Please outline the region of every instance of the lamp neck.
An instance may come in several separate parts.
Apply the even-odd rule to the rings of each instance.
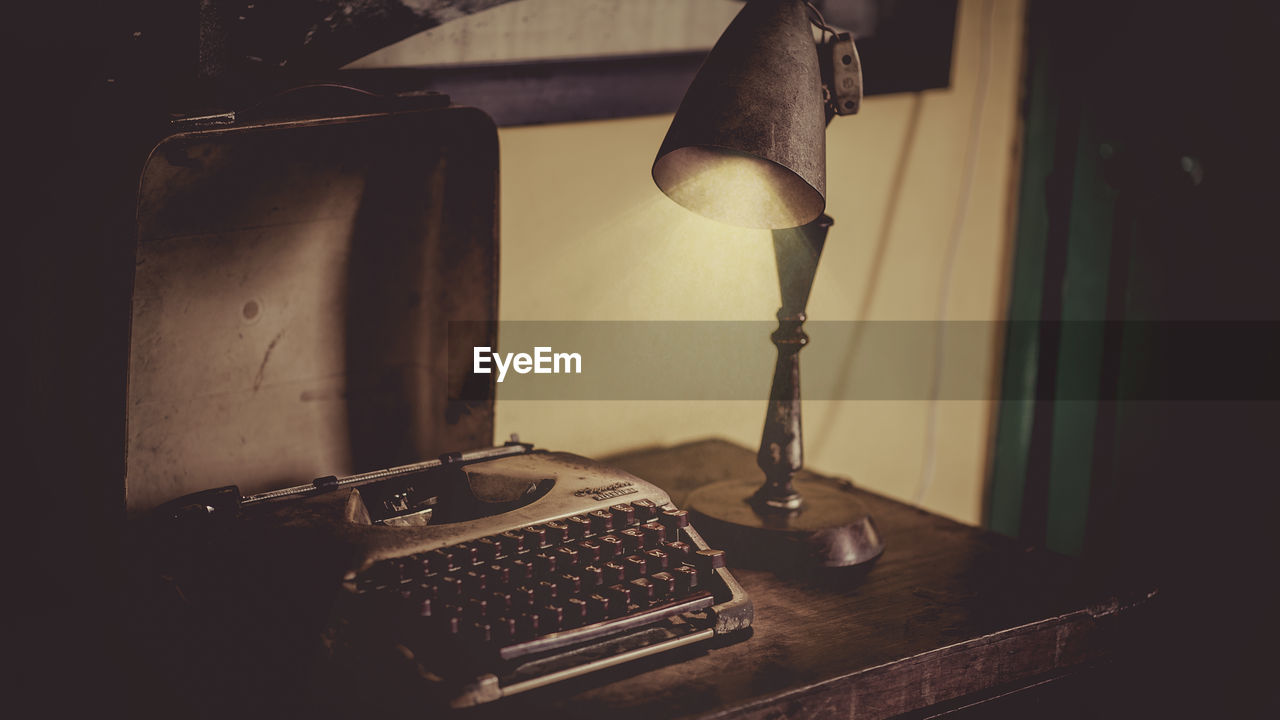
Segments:
[[[833,219],[824,214],[805,226],[772,231],[773,242],[782,302],[779,318],[804,314],[818,264],[829,230],[833,223]]]
[[[802,326],[806,319],[805,308],[827,234],[833,222],[829,216],[823,215],[806,226],[772,232],[783,304],[777,314],[780,327],[770,336],[778,352],[757,462],[765,474],[765,481],[752,500],[760,512],[793,512],[803,507],[803,499],[793,486],[793,475],[803,467],[799,353],[809,339]]]

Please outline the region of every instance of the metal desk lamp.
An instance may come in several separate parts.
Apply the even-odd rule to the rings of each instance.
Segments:
[[[828,567],[857,565],[878,558],[884,547],[869,514],[848,487],[793,477],[803,464],[798,351],[809,341],[802,328],[813,278],[832,219],[825,214],[825,126],[835,116],[856,113],[862,94],[861,68],[851,34],[830,29],[814,7],[799,0],[750,0],[721,36],[688,89],[655,160],[651,174],[659,188],[674,201],[708,218],[739,226],[771,229],[781,291],[778,329],[771,335],[778,353],[758,460],[766,480],[744,478],[707,484],[691,493],[685,502],[705,533],[730,546],[750,544],[753,551],[787,563],[803,559]],[[813,25],[821,29],[821,40],[815,42]]]

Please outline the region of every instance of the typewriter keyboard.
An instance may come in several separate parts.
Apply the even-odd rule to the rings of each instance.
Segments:
[[[402,632],[405,647],[467,647],[470,653],[509,660],[570,646],[624,629],[641,626],[710,607],[717,601],[716,570],[726,564],[723,551],[699,548],[700,542],[688,533],[688,519],[684,510],[665,509],[647,499],[512,530],[371,565],[354,580],[353,588],[377,614],[395,622]]]

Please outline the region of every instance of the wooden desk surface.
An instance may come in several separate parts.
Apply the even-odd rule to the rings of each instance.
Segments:
[[[477,715],[509,717],[691,718],[718,717],[888,717],[960,698],[1026,685],[1105,658],[1113,650],[1122,621],[1154,593],[1083,589],[1074,564],[1066,558],[1022,548],[1015,541],[955,522],[871,493],[864,496],[887,546],[885,553],[860,583],[850,587],[782,577],[760,570],[733,569],[756,605],[753,636],[736,644],[647,659],[520,695],[477,709]],[[758,474],[753,451],[722,441],[708,440],[666,449],[644,450],[606,460],[666,489],[679,506],[690,488],[711,481]]]

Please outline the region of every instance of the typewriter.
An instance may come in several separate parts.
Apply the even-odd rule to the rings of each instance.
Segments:
[[[326,660],[365,687],[394,683],[415,685],[410,696],[457,707],[480,704],[624,662],[715,639],[739,640],[752,622],[752,604],[725,565],[725,554],[708,546],[661,489],[618,469],[572,454],[543,451],[514,439],[505,445],[352,476],[320,478],[309,484],[242,497],[233,486],[187,496],[159,508],[158,518],[201,536],[204,558],[195,564],[237,566],[241,583],[261,590],[260,604],[302,607],[286,590],[324,591],[323,578],[281,580],[276,569],[295,562],[262,561],[254,573],[245,557],[294,558],[317,553],[328,559],[318,564],[334,582],[321,633]],[[227,593],[226,573],[204,583]],[[387,690],[405,696],[406,687]]]

